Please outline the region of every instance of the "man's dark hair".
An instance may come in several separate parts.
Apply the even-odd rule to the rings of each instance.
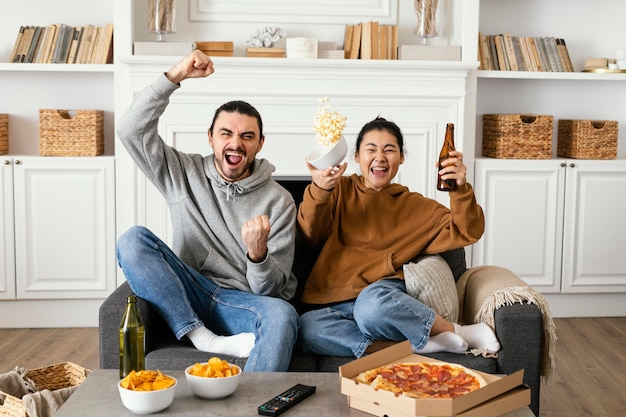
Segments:
[[[250,104],[244,101],[234,100],[223,104],[216,110],[209,130],[212,136],[215,122],[221,112],[234,113],[238,113],[256,118],[258,125],[260,134],[259,139],[263,137],[263,125],[260,113]]]

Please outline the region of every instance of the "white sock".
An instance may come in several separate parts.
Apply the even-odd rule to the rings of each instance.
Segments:
[[[500,349],[500,344],[493,329],[487,324],[483,322],[462,326],[454,322],[455,333],[467,341],[470,348],[484,349],[491,352],[498,352]]]
[[[255,335],[252,333],[242,333],[230,336],[220,336],[215,334],[204,326],[186,333],[188,337],[196,349],[206,352],[229,355],[240,357],[248,357],[255,343]]]
[[[468,345],[466,341],[460,336],[454,333],[447,331],[449,332],[443,332],[430,337],[426,345],[418,353],[450,352],[455,353],[463,353],[467,351]]]

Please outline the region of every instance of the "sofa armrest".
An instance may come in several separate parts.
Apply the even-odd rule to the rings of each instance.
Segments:
[[[531,408],[537,416],[539,412],[539,396],[543,361],[547,360],[544,343],[546,335],[545,319],[540,305],[542,297],[529,288],[525,282],[510,270],[495,266],[483,266],[468,269],[459,280],[457,284],[460,306],[460,322],[469,323],[482,320],[493,326],[501,346],[497,359],[497,373],[509,374],[524,368],[524,381],[531,389]]]
[[[535,415],[539,415],[541,377],[542,361],[544,357],[543,347],[544,339],[544,324],[542,312],[538,306],[534,304],[515,303],[510,305],[506,305],[496,310],[494,315],[496,335],[501,345],[501,349],[498,353],[497,362],[497,372],[503,374],[510,374],[524,368],[524,383],[531,388],[531,408]]]
[[[100,368],[110,369],[119,368],[119,328],[127,303],[127,297],[133,293],[127,282],[124,282],[104,301],[99,310],[99,344]],[[160,316],[146,301],[138,297],[137,300],[137,305],[144,324],[146,339],[145,350],[146,355],[153,350],[153,347],[165,332],[169,331],[169,329]]]

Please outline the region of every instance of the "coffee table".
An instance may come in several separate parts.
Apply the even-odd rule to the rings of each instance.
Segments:
[[[209,416],[220,417],[258,416],[257,406],[298,383],[317,386],[316,393],[282,415],[289,417],[331,416],[336,417],[371,417],[372,415],[348,407],[347,397],[340,393],[340,379],[337,373],[302,373],[296,372],[274,373],[243,373],[237,391],[232,395],[222,400],[206,400],[195,397],[190,390],[185,380],[184,371],[162,371],[178,379],[178,386],[172,406],[154,415],[174,417],[204,417]],[[113,417],[138,416],[125,408],[121,402],[117,387],[119,371],[111,369],[95,369],[57,412],[54,417]],[[526,407],[505,415],[509,417],[533,417],[531,410]]]

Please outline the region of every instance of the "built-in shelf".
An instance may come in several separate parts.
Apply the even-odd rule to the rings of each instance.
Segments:
[[[545,72],[523,71],[506,71],[480,70],[476,72],[478,78],[502,79],[527,79],[531,80],[535,79],[540,80],[573,80],[596,81],[622,81],[626,80],[626,73],[602,73],[580,72]]]
[[[114,65],[110,64],[52,64],[30,63],[0,63],[0,72],[8,72],[12,71],[23,72],[109,72],[114,73]]]

